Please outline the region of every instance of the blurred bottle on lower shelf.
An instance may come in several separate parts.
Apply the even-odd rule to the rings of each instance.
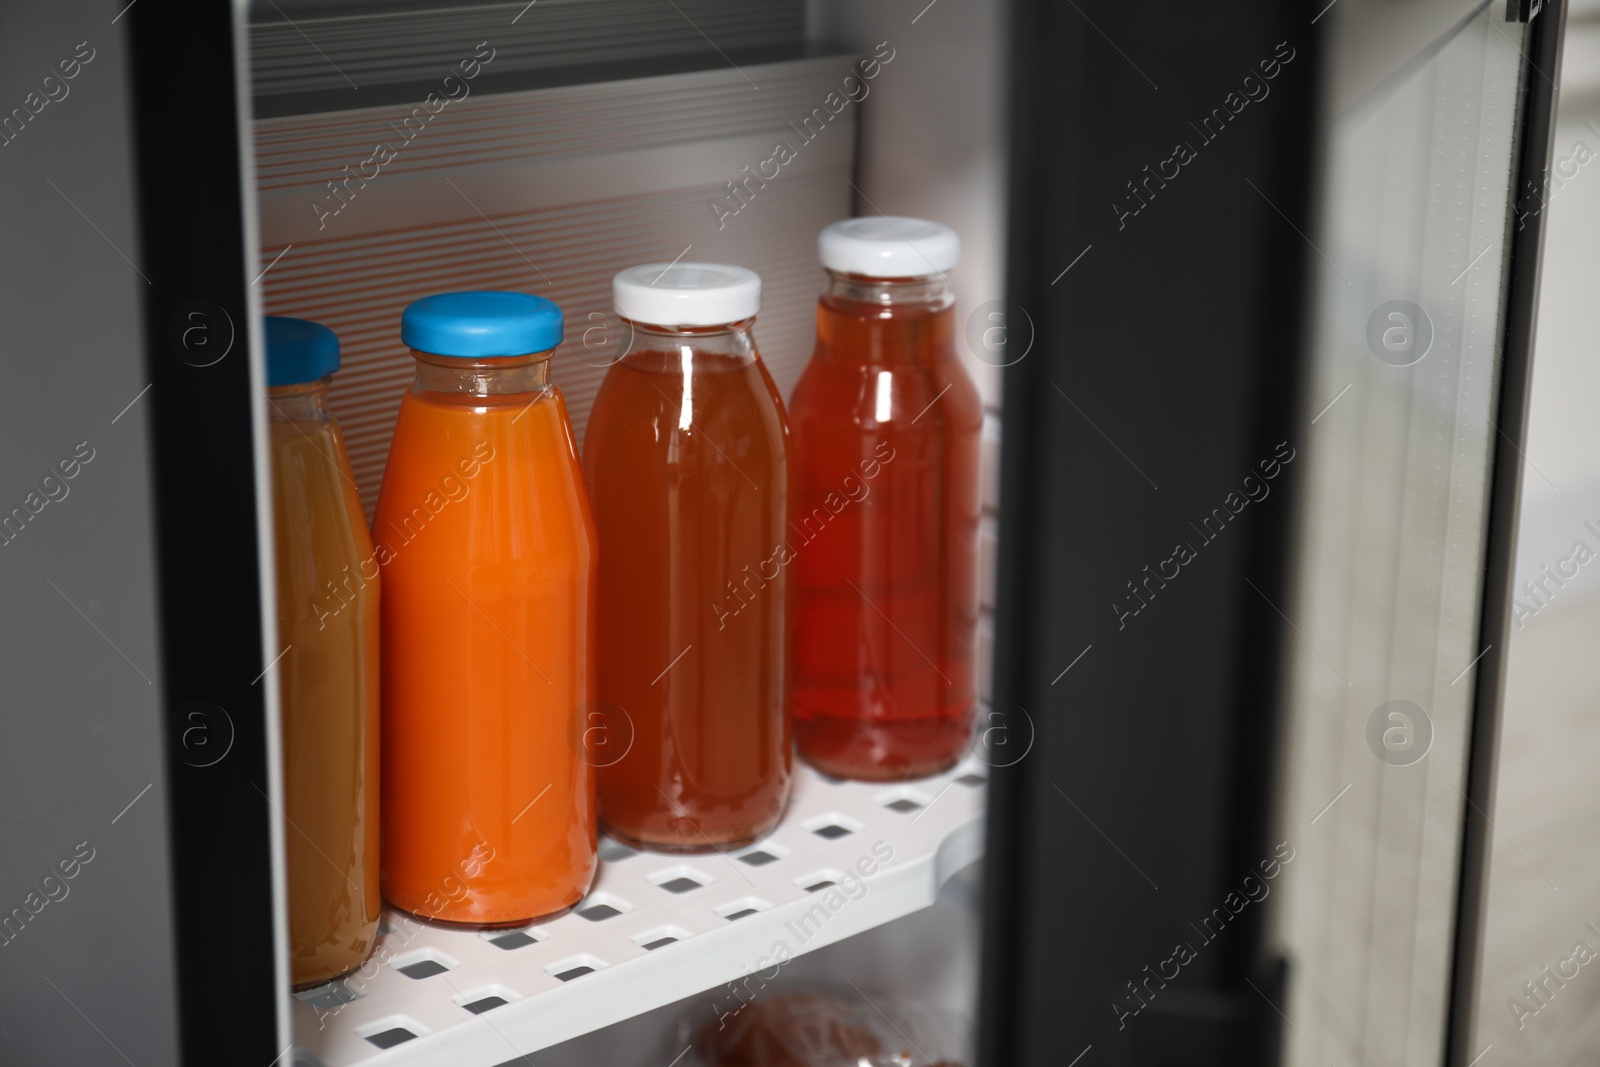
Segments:
[[[379,913],[379,575],[339,426],[327,408],[328,381],[339,365],[339,345],[331,329],[304,320],[270,317],[265,322],[276,560],[279,659],[275,667],[281,693],[291,980],[297,989],[317,985],[358,968],[375,948]]]
[[[970,1059],[956,1050],[966,1044],[954,1032],[952,1013],[875,991],[870,997],[854,985],[839,987],[791,981],[780,990],[766,990],[767,983],[755,972],[734,983],[709,1006],[716,1022],[696,1025],[685,1019],[679,1024],[679,1044],[689,1044],[694,1054],[682,1067],[959,1067]],[[696,1011],[695,1019],[704,1020],[706,1011]]]

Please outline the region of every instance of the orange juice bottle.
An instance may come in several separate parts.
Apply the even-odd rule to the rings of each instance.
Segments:
[[[633,267],[618,274],[613,283],[615,310],[630,327],[629,352],[609,368],[596,400],[585,441],[585,461],[602,553],[597,685],[600,713],[632,731],[598,720],[625,750],[598,749],[600,818],[608,834],[636,846],[670,852],[705,852],[740,847],[768,834],[784,812],[791,779],[791,741],[787,701],[791,563],[787,523],[788,433],[777,390],[756,349],[750,328],[760,303],[760,278],[743,267],[689,263]]]
[[[402,400],[373,526],[383,577],[383,890],[391,904],[428,920],[488,927],[518,925],[567,910],[585,894],[596,867],[595,795],[591,767],[580,757],[581,717],[591,697],[595,537],[562,393],[549,380],[549,356],[562,338],[562,312],[549,300],[519,293],[471,292],[427,297],[408,306],[402,317],[401,340],[414,351],[416,376]]]
[[[297,989],[316,985],[358,968],[375,948],[380,905],[378,872],[379,574],[340,430],[326,405],[329,377],[339,366],[339,341],[327,327],[296,319],[268,317],[266,327],[280,659],[277,664],[282,710],[291,979]]]

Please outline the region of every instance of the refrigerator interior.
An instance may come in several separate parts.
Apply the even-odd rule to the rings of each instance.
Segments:
[[[259,241],[256,290],[262,312],[321,321],[340,335],[343,363],[329,399],[346,435],[356,483],[370,518],[411,359],[397,338],[400,309],[428,292],[500,288],[544,295],[564,308],[567,336],[551,365],[580,443],[597,386],[629,340],[610,307],[610,276],[631,263],[680,260],[740,263],[760,273],[765,289],[755,339],[785,399],[810,353],[815,302],[823,282],[814,239],[825,224],[855,214],[915,215],[950,224],[963,240],[955,281],[963,357],[985,400],[981,689],[988,698],[1004,316],[1000,306],[1003,220],[1002,7],[996,2],[956,5],[761,4],[542,1],[477,6],[265,3],[250,6],[251,151]],[[745,1004],[819,981],[874,1011],[894,1000],[937,1009],[939,1038],[968,1058],[976,1009],[977,877],[988,763],[1009,753],[979,743],[959,767],[936,778],[889,786],[833,781],[797,764],[796,792],[780,828],[758,844],[726,854],[669,858],[603,841],[601,874],[572,914],[517,930],[445,931],[386,909],[374,958],[353,976],[294,995],[289,1005],[295,1054],[305,1064],[498,1063],[554,1046],[555,1061],[652,1062],[687,1027],[733,1019]]]

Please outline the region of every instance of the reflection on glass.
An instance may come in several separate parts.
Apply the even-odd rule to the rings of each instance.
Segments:
[[[1470,14],[1441,39],[1419,43],[1414,58],[1330,118],[1321,223],[1317,230],[1311,367],[1301,440],[1304,485],[1293,603],[1285,608],[1299,635],[1290,645],[1282,835],[1297,851],[1286,872],[1277,934],[1293,970],[1284,1063],[1439,1063],[1442,1056],[1450,983],[1466,751],[1475,681],[1489,469],[1497,436],[1493,424],[1523,27]],[[1333,66],[1355,61],[1335,48]]]

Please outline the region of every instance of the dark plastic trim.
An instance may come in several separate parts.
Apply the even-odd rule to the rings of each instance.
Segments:
[[[182,1065],[272,1064],[285,1049],[278,1030],[273,881],[264,667],[250,352],[246,221],[236,58],[232,5],[142,3],[130,6],[132,112],[141,256],[149,283],[144,304],[143,351],[148,373],[160,636],[167,740],[167,790],[174,891],[179,1048]]]
[[[1190,528],[1282,443],[1298,444],[1307,271],[1320,46],[1315,6],[1251,0],[1146,6],[1013,2],[1008,291],[1009,338],[1032,337],[1032,350],[1006,370],[993,726],[1034,742],[1028,756],[992,773],[989,800],[978,1062],[985,1067],[1040,1063],[1160,1067],[1276,1063],[1287,969],[1266,949],[1265,907],[1246,909],[1216,938],[1202,942],[1191,928],[1261,863],[1269,860],[1284,622],[1297,467],[1285,463],[1268,496],[1207,543]],[[1270,80],[1271,91],[1210,140],[1192,127],[1264,62],[1293,53]],[[1114,605],[1183,539],[1204,546],[1124,627]],[[1149,974],[1186,938],[1201,952],[1166,983]],[[1177,177],[1150,178],[1183,140],[1199,148]],[[1116,1005],[1147,979],[1156,995],[1124,1020]]]

